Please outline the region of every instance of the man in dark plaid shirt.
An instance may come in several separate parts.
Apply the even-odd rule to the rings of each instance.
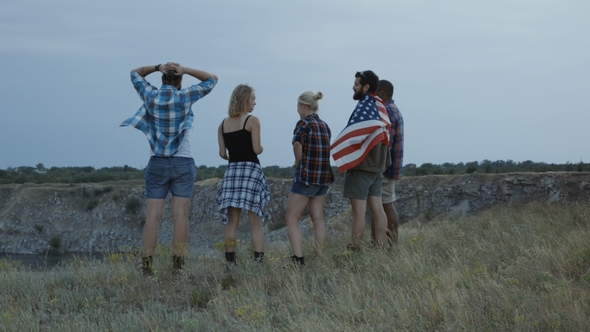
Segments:
[[[387,218],[388,226],[388,237],[390,244],[397,243],[398,237],[398,233],[399,219],[394,206],[394,201],[396,200],[395,189],[396,182],[402,178],[403,147],[404,139],[403,119],[399,110],[392,99],[394,88],[391,82],[385,80],[381,80],[378,85],[376,93],[383,101],[391,122],[390,135],[390,144],[392,163],[385,171],[382,186],[382,203]]]

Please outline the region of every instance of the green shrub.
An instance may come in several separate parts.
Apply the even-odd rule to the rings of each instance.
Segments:
[[[98,205],[98,201],[97,200],[93,200],[88,202],[86,207],[87,211],[91,211],[92,210]]]
[[[126,203],[125,208],[128,213],[135,214],[138,212],[141,206],[141,202],[139,198],[135,196],[132,196],[128,198]]]
[[[61,239],[59,236],[55,236],[50,239],[48,251],[49,254],[59,254],[61,251]]]
[[[208,304],[211,300],[212,298],[212,294],[210,289],[204,285],[200,285],[199,287],[192,292],[191,297],[189,300],[189,304],[194,307],[202,308],[206,308]]]
[[[237,280],[230,274],[227,275],[223,276],[220,281],[222,290],[227,290],[237,285]]]
[[[416,176],[423,176],[428,175],[428,171],[427,169],[423,167],[420,167],[416,169]]]

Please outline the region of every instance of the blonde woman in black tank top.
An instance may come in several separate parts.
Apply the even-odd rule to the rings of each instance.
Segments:
[[[222,222],[227,223],[224,234],[225,256],[228,262],[235,263],[236,238],[242,209],[247,209],[255,260],[261,260],[264,255],[264,247],[263,208],[270,200],[270,192],[257,156],[263,151],[260,139],[260,123],[258,117],[250,115],[256,105],[254,90],[247,85],[241,84],[234,89],[231,98],[228,112],[229,116],[222,121],[218,129],[219,154],[221,158],[228,160],[228,166],[222,183],[216,197],[216,202],[220,209]]]

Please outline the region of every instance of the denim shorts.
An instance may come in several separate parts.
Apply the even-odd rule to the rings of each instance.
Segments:
[[[359,170],[347,170],[344,177],[343,196],[349,198],[363,200],[367,200],[368,196],[382,196],[382,182],[383,176],[381,172],[371,172]]]
[[[181,157],[160,157],[152,156],[147,166],[145,175],[146,185],[146,197],[152,199],[165,199],[168,193],[171,192],[172,196],[187,198],[191,198],[193,193],[195,178],[196,180],[196,169],[193,158]]]
[[[295,172],[294,179],[291,188],[289,192],[309,197],[324,196],[327,194],[329,186],[317,185],[312,184],[308,185],[304,183],[299,181],[300,176],[299,175],[299,171],[298,168]]]

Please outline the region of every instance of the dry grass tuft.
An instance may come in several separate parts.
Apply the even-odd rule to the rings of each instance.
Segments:
[[[114,254],[102,260],[89,261],[79,260],[47,272],[35,272],[11,262],[0,261],[0,331],[96,331],[100,330],[157,331],[206,330],[246,331],[335,331],[380,330],[423,331],[589,331],[590,325],[590,204],[556,205],[532,204],[520,207],[491,209],[475,217],[453,220],[441,220],[401,227],[399,244],[393,249],[380,250],[364,247],[358,252],[345,251],[348,235],[333,237],[323,256],[315,257],[311,244],[305,246],[306,266],[299,268],[291,264],[289,242],[269,246],[264,264],[254,263],[247,246],[238,249],[239,264],[228,271],[222,259],[193,257],[188,260],[185,273],[177,277],[172,276],[170,248],[159,248],[155,261],[155,277],[146,279],[140,275],[137,255]],[[330,222],[339,227],[349,227],[349,215]]]

